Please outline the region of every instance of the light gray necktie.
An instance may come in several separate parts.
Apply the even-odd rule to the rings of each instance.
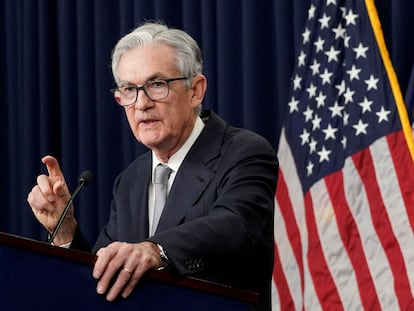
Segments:
[[[160,164],[156,166],[154,173],[154,192],[155,196],[153,221],[151,231],[152,236],[155,232],[166,201],[167,195],[167,191],[168,185],[167,187],[169,177],[172,171],[167,165]]]

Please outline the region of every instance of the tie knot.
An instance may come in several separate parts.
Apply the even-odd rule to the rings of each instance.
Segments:
[[[160,164],[156,166],[154,173],[154,184],[159,184],[166,185],[167,183],[172,170],[166,165]]]

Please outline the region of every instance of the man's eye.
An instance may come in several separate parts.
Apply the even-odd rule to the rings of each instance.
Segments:
[[[121,91],[125,93],[135,92],[135,87],[133,86],[125,86],[121,88]]]
[[[161,88],[165,86],[166,82],[164,81],[154,81],[150,83],[149,86],[151,88]]]

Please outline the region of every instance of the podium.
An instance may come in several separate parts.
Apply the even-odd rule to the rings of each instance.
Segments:
[[[197,310],[204,311],[238,311],[249,310],[258,300],[258,294],[193,278],[179,276],[167,271],[149,271],[140,281],[131,295],[127,299],[119,298],[113,302],[107,302],[103,296],[96,293],[97,282],[92,276],[92,271],[96,256],[92,254],[49,245],[45,243],[0,232],[0,310],[4,311],[13,310],[68,310],[72,311],[77,310],[132,310],[136,311],[145,310],[192,311]]]

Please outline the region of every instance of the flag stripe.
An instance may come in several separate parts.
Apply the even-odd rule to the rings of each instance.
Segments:
[[[277,201],[284,203],[280,208],[281,215],[283,218],[286,228],[288,238],[290,243],[293,247],[293,251],[297,265],[298,265],[300,275],[302,280],[304,275],[303,271],[302,258],[302,247],[300,233],[298,226],[295,219],[292,206],[284,178],[283,172],[282,170],[279,174],[278,188],[280,188],[276,195]],[[301,280],[301,294],[303,294],[303,283]]]
[[[405,181],[414,179],[414,163],[410,159],[409,153],[407,151],[407,147],[405,143],[405,139],[400,132],[396,132],[398,133],[391,134],[387,140],[393,163],[392,163],[395,168],[396,169],[389,173],[396,173],[398,177],[398,182],[400,193],[399,193],[404,201],[404,205],[406,209],[406,216],[409,220],[409,224],[414,231],[414,213],[412,212],[414,207],[414,188],[412,184]]]
[[[290,276],[286,280],[288,284],[284,284],[283,275],[278,272],[274,271],[274,282],[281,297],[277,300],[293,299],[297,311],[303,304],[303,286],[301,286],[303,278],[303,269],[302,258],[293,252],[292,245],[287,237],[294,231],[298,232],[299,230],[295,223],[295,219],[305,219],[298,214],[291,217],[288,224],[285,223],[278,202],[283,202],[283,206],[287,205],[284,209],[290,208],[294,205],[296,206],[301,204],[302,196],[294,196],[286,186],[283,172],[279,171],[279,175],[277,188],[280,190],[275,198],[275,218],[282,220],[274,227],[275,237],[275,248],[278,248],[278,253],[282,252],[285,255],[276,259],[280,262],[277,262],[275,268],[280,264],[285,274]],[[293,162],[293,158],[287,146],[286,152],[279,159],[279,163],[283,163],[284,166],[294,166]],[[295,171],[291,171],[287,178],[293,182],[299,184],[299,180],[296,175]],[[280,143],[281,148],[287,145],[285,138],[281,136]],[[293,224],[294,229],[289,229],[290,233],[286,229]],[[300,238],[294,241],[300,242]],[[295,247],[296,251],[299,248]],[[302,252],[298,251],[299,255]]]
[[[278,298],[280,310],[293,310],[297,309],[294,304],[294,302],[290,292],[284,272],[282,268],[281,262],[277,246],[276,246],[274,250],[274,260],[273,275],[277,277],[278,281],[276,285],[278,292]]]
[[[346,191],[346,197],[350,207],[351,212],[356,222],[363,246],[370,273],[375,286],[376,292],[369,293],[378,297],[382,310],[394,310],[398,309],[398,304],[393,288],[388,285],[393,280],[393,276],[390,270],[385,252],[387,252],[382,247],[372,221],[368,198],[363,184],[360,177],[359,167],[356,167],[352,158],[346,160],[343,171],[344,179],[344,183]],[[377,143],[370,148],[372,153],[381,152],[382,150],[378,149],[379,144]],[[362,299],[368,299],[365,292]],[[383,138],[378,141],[384,141]],[[369,152],[367,149],[365,152]]]
[[[389,261],[393,263],[390,267],[394,275],[394,284],[400,307],[401,310],[406,310],[410,300],[409,296],[407,296],[405,289],[410,287],[403,258],[394,234],[382,199],[382,195],[376,180],[374,164],[370,153],[362,151],[352,156],[354,162],[360,169],[360,176],[366,190],[373,223],[383,248],[387,250],[386,254]]]
[[[325,180],[335,214],[339,232],[345,249],[349,258],[352,263],[352,267],[348,267],[342,284],[337,284],[339,289],[346,288],[349,281],[349,277],[355,272],[355,278],[353,282],[358,283],[358,288],[350,288],[356,292],[350,297],[348,288],[346,303],[355,303],[358,296],[359,301],[363,296],[362,304],[365,310],[379,310],[380,304],[376,295],[364,295],[364,293],[375,293],[375,289],[368,267],[365,257],[364,251],[359,232],[344,193],[343,171],[339,171],[326,177]],[[355,310],[356,306],[349,305],[345,308],[348,310]]]
[[[275,234],[275,247],[278,247],[279,255],[279,259],[283,268],[284,274],[274,273],[273,292],[274,295],[278,295],[276,288],[280,282],[283,284],[282,278],[285,277],[287,283],[295,305],[295,310],[305,309],[315,311],[322,310],[317,297],[307,265],[306,251],[307,249],[307,231],[305,229],[306,225],[305,221],[303,196],[300,187],[299,177],[298,177],[290,147],[287,142],[282,128],[283,135],[279,139],[279,150],[284,150],[283,154],[280,154],[279,159],[280,167],[286,168],[287,175],[284,171],[280,170],[279,174],[283,176],[277,184],[285,180],[290,180],[286,187],[278,187],[278,192],[285,188],[289,195],[289,201],[280,201],[275,198]],[[285,223],[280,210],[281,206],[288,203],[290,206],[301,207],[293,209],[293,217],[296,221],[290,221],[291,224],[296,223],[302,239],[301,243],[302,247],[302,258],[298,263],[289,240]],[[303,267],[305,274],[301,277],[299,265]],[[301,286],[302,282],[300,278],[304,279],[305,292]],[[279,297],[273,297],[274,302],[284,299]],[[276,311],[279,303],[274,308]]]
[[[409,181],[414,180],[414,165],[407,150],[407,146],[404,143],[405,138],[400,131],[389,136],[386,143],[389,147],[390,154],[386,157],[379,158],[374,161],[377,163],[384,163],[387,169],[377,170],[380,174],[384,175],[380,180],[381,193],[385,193],[384,197],[386,202],[387,212],[390,218],[399,245],[404,258],[405,266],[408,267],[407,272],[409,279],[412,297],[414,294],[414,269],[410,269],[414,264],[414,237],[413,228],[414,220],[413,216],[414,196],[414,188]],[[385,176],[392,176],[396,182],[390,183]],[[405,207],[404,211],[396,209],[395,206],[401,206]],[[399,185],[391,188],[390,185]],[[373,156],[379,157],[378,153]]]
[[[344,310],[343,306],[329,268],[324,256],[319,237],[312,199],[310,193],[306,193],[304,198],[305,204],[306,222],[309,238],[309,249],[311,256],[308,256],[309,269],[315,286],[316,293],[323,309],[326,310],[338,310],[336,311]]]

